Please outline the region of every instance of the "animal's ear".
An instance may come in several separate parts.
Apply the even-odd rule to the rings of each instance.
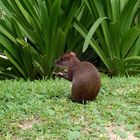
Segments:
[[[69,60],[74,56],[76,56],[74,52],[67,52],[66,54],[65,52],[64,58]]]
[[[70,52],[71,57],[72,56],[76,56],[74,52]]]

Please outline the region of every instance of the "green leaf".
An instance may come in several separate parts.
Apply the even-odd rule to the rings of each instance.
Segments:
[[[107,8],[113,8],[110,10],[109,11],[113,10],[112,11],[112,18],[113,22],[117,22],[119,20],[121,12],[120,9],[121,8],[120,5],[120,0],[111,0],[106,3],[108,3],[112,4],[110,5],[112,6]]]
[[[36,24],[36,27],[37,25],[40,30],[41,28],[41,22],[38,15],[35,10],[33,6],[32,7],[32,2],[31,1],[23,0],[24,3],[26,7],[26,9],[29,13],[33,19],[33,20]],[[43,3],[43,2],[42,1],[42,3]]]
[[[12,54],[15,54],[16,56],[17,53],[11,41],[3,35],[1,33],[0,35],[0,44],[8,51]]]
[[[4,51],[4,53],[7,57],[15,66],[20,72],[23,76],[26,80],[27,79],[26,75],[21,67],[13,57],[6,51]]]
[[[53,51],[57,46],[55,45],[57,45],[55,41],[54,41],[56,37],[56,33],[58,25],[58,16],[60,11],[61,5],[61,0],[55,0],[53,3],[52,8],[51,6],[50,18],[50,22],[49,20],[50,24],[50,28],[49,30],[50,36],[49,40],[50,38],[50,45],[49,52],[48,56],[50,59],[48,63],[49,67],[51,67],[53,63],[54,55],[55,55]]]
[[[5,6],[4,9],[5,10],[9,12],[7,13],[13,13],[14,9],[12,7],[10,2],[6,0],[5,2],[5,0],[1,0],[4,6]]]
[[[132,62],[140,62],[140,56],[130,56],[132,57],[128,57],[123,60],[125,62],[123,63]]]
[[[23,14],[24,18],[26,19],[29,24],[30,22],[31,17],[28,13],[24,8],[19,0],[16,0],[14,1],[17,6],[22,14]]]
[[[67,15],[65,21],[64,19],[64,23],[63,28],[65,33],[67,34],[69,30],[72,25],[72,23],[71,25],[75,12],[76,14],[77,9],[79,5],[79,1],[75,0],[76,1],[73,1],[71,5],[67,5],[67,6],[69,9],[69,11]]]
[[[92,26],[89,31],[85,39],[85,41],[83,47],[83,53],[87,48],[93,35],[96,31],[98,27],[102,22],[102,21],[106,19],[106,17],[102,17],[104,18],[98,18]]]
[[[109,28],[107,22],[105,21],[103,21],[101,25],[102,27],[103,34],[105,39],[105,43],[107,44],[105,44],[108,51],[108,53],[110,58],[113,59],[112,49],[111,44],[111,37],[109,32]],[[107,17],[105,15],[105,11],[103,6],[104,6],[99,0],[95,0],[93,1],[92,1],[97,9],[98,15],[100,17]]]
[[[3,50],[7,50],[14,58],[15,59],[17,60],[15,61],[19,61],[17,62],[22,63],[17,50],[16,45],[14,46],[11,41],[1,34],[0,35],[0,44],[4,47]]]
[[[140,29],[137,27],[135,27],[133,28],[126,33],[126,37],[125,35],[123,39],[122,37],[122,45],[121,43],[122,51],[122,56],[125,58],[129,52],[130,50],[133,46],[137,39],[140,34]]]
[[[0,32],[2,33],[14,43],[16,44],[16,40],[13,35],[11,35],[1,24],[0,27]]]
[[[123,35],[124,34],[130,29],[132,22],[133,19],[139,5],[139,0],[135,0],[131,1],[133,0],[128,0],[124,8],[123,9],[120,19],[121,24],[120,28],[121,26],[121,34]]]
[[[58,28],[57,33],[57,40],[56,41],[58,46],[62,46],[61,47],[57,47],[54,51],[56,54],[56,58],[54,59],[58,58],[62,53],[63,55],[64,49],[63,45],[64,47],[65,45],[66,39],[66,35],[64,31],[60,28]]]
[[[19,27],[17,23],[14,18],[11,18],[11,21],[12,27],[14,31],[15,36],[19,38],[24,38],[22,34],[22,32]]]
[[[112,22],[108,25],[111,25],[109,26],[110,30],[110,34],[113,40],[112,42],[112,46],[113,50],[112,48],[112,54],[115,54],[113,55],[120,58],[121,57],[121,53],[120,40],[120,26],[119,22]]]
[[[102,60],[108,69],[111,69],[111,66],[107,58],[103,52],[100,48],[99,46],[94,39],[91,39],[90,42],[91,47],[92,47]],[[81,22],[78,22],[75,18],[74,21],[74,25],[73,25],[76,30],[85,38],[86,38],[86,34],[88,33],[84,27],[79,23]]]

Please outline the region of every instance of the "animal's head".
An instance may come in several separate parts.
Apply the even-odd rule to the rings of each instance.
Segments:
[[[56,60],[55,63],[57,66],[67,68],[65,67],[69,67],[68,66],[73,59],[77,57],[76,56],[74,52],[68,52],[66,53],[61,57]]]

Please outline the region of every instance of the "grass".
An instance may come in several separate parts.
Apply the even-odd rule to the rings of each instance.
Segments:
[[[102,86],[99,95],[95,101],[91,102],[86,105],[83,105],[71,102],[68,97],[70,93],[71,83],[65,80],[61,79],[49,80],[33,81],[33,82],[21,80],[10,80],[0,81],[0,138],[3,140],[21,140],[19,139],[28,140],[36,139],[39,140],[71,140],[75,139],[86,140],[93,140],[122,139],[129,139],[133,140],[140,138],[140,77],[131,77],[127,78],[123,77],[117,77],[110,79],[107,77],[102,77]]]

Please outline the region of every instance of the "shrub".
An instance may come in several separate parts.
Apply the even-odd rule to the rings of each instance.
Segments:
[[[1,0],[3,4],[3,7],[6,13],[4,20],[0,19],[0,48],[2,52],[20,73],[25,79],[35,79],[38,75],[42,77],[45,76],[50,76],[54,67],[54,61],[58,56],[62,55],[66,48],[65,49],[67,35],[72,27],[73,18],[79,6],[80,1],[70,0],[63,1],[59,0],[35,0],[37,1],[29,0],[19,0],[9,1]],[[68,49],[71,50],[71,48]]]
[[[85,41],[83,47],[83,51],[85,51],[89,45],[92,47],[99,56],[109,71],[116,75],[116,74],[123,75],[127,73],[129,73],[140,72],[140,46],[139,48],[140,40],[140,24],[136,23],[138,16],[139,9],[138,8],[140,0],[113,0],[115,1],[109,0],[84,0],[84,4],[83,10],[87,8],[88,8],[90,13],[92,17],[92,24],[89,30],[81,21],[81,19],[77,20],[76,18],[75,21],[74,26],[79,33],[85,38]],[[101,24],[99,27],[99,23],[105,16],[106,18]],[[82,10],[80,14],[84,13]]]

